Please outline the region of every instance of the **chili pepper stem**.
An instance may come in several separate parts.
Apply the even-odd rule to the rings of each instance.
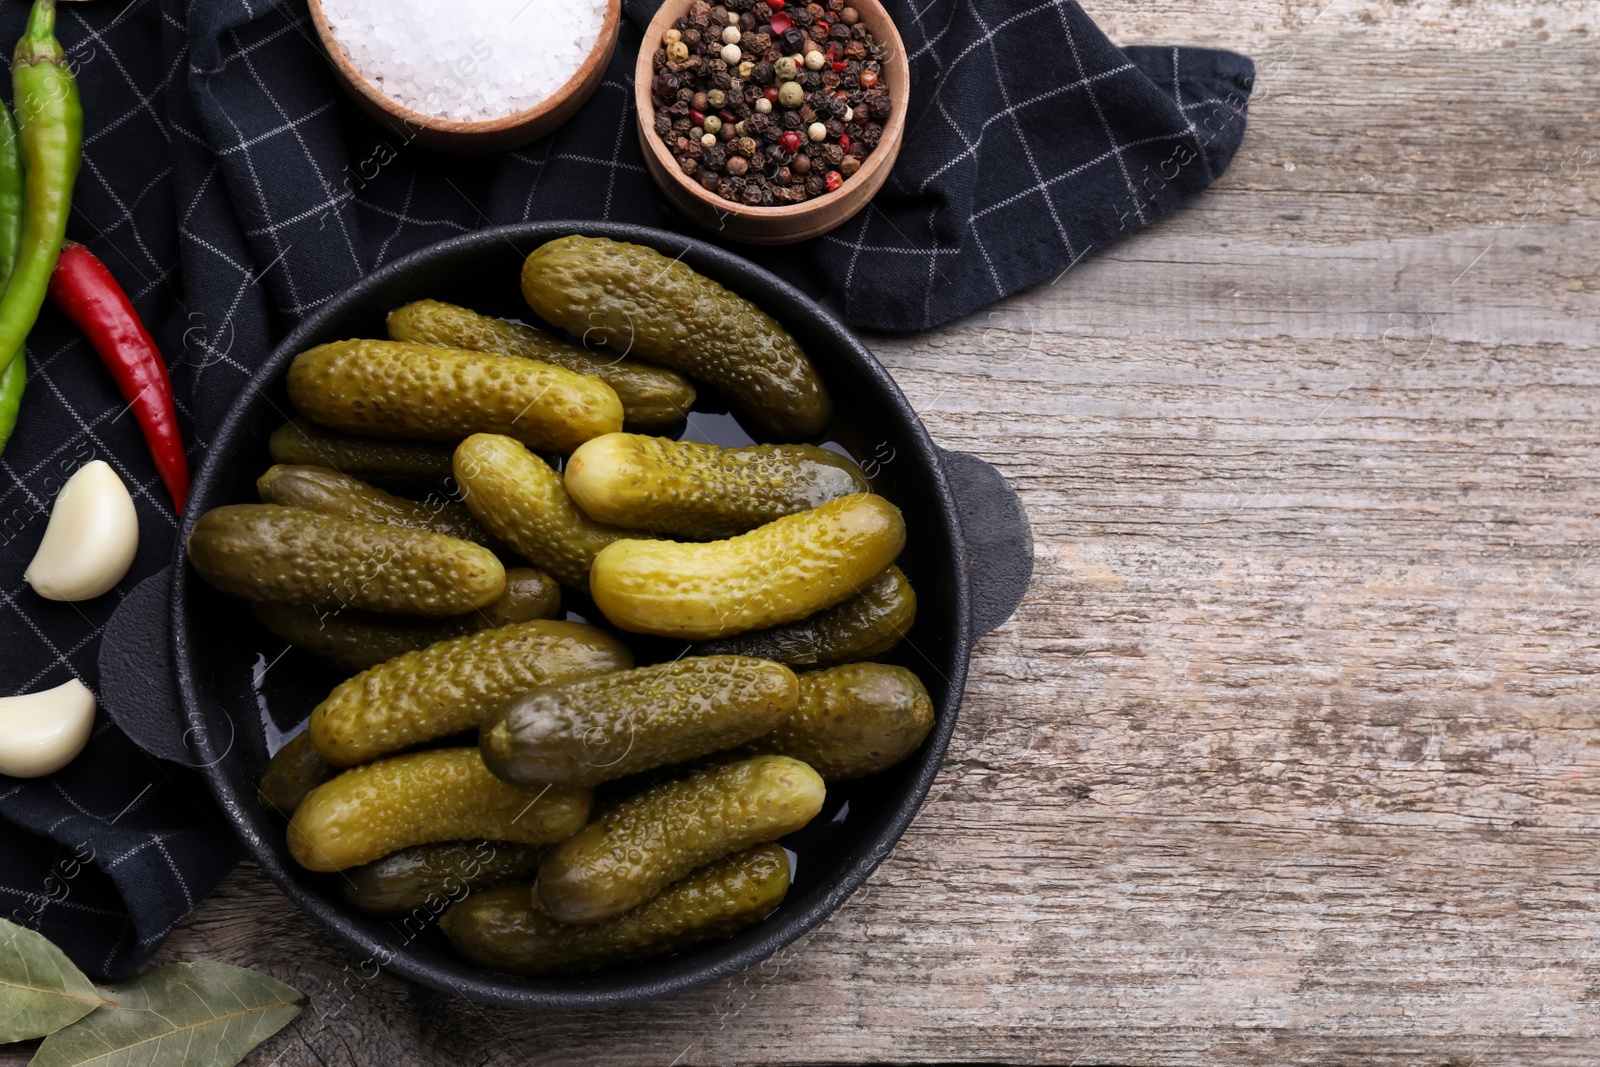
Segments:
[[[14,65],[29,65],[45,62],[61,63],[65,58],[64,50],[54,35],[56,7],[55,0],[36,0],[30,12],[23,36],[18,42],[14,57]]]

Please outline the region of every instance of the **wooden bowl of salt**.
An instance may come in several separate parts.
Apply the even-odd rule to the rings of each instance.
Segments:
[[[617,42],[621,13],[620,0],[438,0],[308,0],[310,14],[322,45],[348,93],[367,114],[411,142],[443,151],[481,155],[518,148],[552,132],[574,115],[601,83]]]

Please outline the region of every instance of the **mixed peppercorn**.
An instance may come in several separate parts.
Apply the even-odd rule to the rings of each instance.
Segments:
[[[665,34],[653,59],[654,128],[687,176],[723,199],[753,207],[795,204],[837,190],[877,147],[892,107],[881,73],[886,53],[846,0],[804,4],[782,0],[730,0],[716,4],[696,0]]]

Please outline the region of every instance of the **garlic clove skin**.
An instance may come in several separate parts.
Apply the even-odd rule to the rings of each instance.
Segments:
[[[75,679],[53,689],[0,699],[0,774],[24,778],[35,778],[50,774],[64,767],[82,752],[92,732],[96,703],[93,693],[79,681]]]
[[[134,504],[124,483],[107,463],[98,459],[83,466],[66,482],[56,499],[41,543],[23,578],[42,597],[59,601],[82,601],[99,596],[114,588],[130,569],[138,548],[138,521]]]

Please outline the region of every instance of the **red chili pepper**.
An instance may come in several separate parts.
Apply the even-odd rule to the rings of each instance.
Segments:
[[[782,11],[786,6],[786,0],[767,0],[769,8],[774,11]]]
[[[799,133],[794,131],[786,131],[780,137],[780,145],[786,151],[792,153],[798,151],[801,146],[801,139]]]
[[[825,177],[825,184],[826,188],[829,192],[836,191],[842,184],[843,179],[838,171],[828,171]]]
[[[838,140],[838,143],[843,150],[848,152],[851,146],[851,140],[848,134],[841,134]]]
[[[848,64],[847,61],[832,61],[831,66],[832,70],[837,73],[845,70]]]
[[[170,380],[164,358],[126,295],[106,266],[83,245],[68,241],[63,248],[49,283],[49,297],[87,336],[134,413],[144,435],[155,466],[173,499],[176,512],[182,513],[189,488],[189,471],[179,430]]]
[[[773,15],[770,21],[772,34],[780,35],[784,33],[792,27],[793,23],[790,17],[780,12]]]
[[[777,103],[780,95],[779,90],[776,86],[769,86],[764,89],[763,94],[770,103]]]
[[[699,126],[703,125],[705,117],[701,111],[691,109],[689,113],[692,120],[695,125]]]

